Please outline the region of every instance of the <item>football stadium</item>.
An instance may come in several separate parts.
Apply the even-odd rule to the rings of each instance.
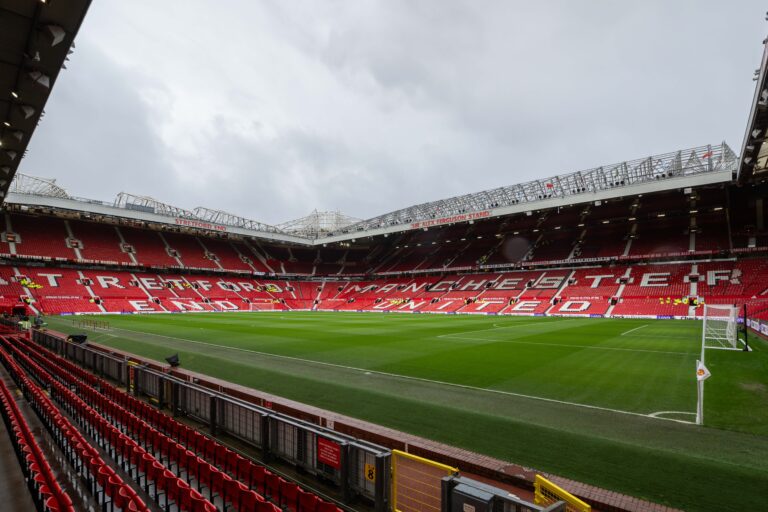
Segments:
[[[0,1],[0,134],[0,414],[0,496],[10,510],[241,511],[280,512],[752,511],[768,509],[768,48],[755,74],[754,97],[744,97],[744,138],[733,145],[721,141],[644,157],[642,148],[619,163],[594,162],[590,169],[543,173],[539,178],[432,200],[364,219],[327,210],[275,225],[211,207],[176,207],[146,181],[114,197],[88,197],[23,169],[25,153],[65,62],[76,57],[74,42],[91,1]]]

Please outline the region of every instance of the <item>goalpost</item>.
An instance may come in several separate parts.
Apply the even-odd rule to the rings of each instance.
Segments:
[[[704,359],[704,349],[738,350],[743,350],[744,340],[739,339],[738,318],[738,309],[736,306],[722,305],[713,305],[705,304],[704,309],[702,335],[702,362]]]
[[[252,301],[249,305],[249,312],[268,311],[275,311],[275,304],[271,302],[254,302]]]
[[[705,353],[707,349],[750,351],[747,341],[739,337],[739,325],[738,321],[739,311],[738,306],[726,305],[715,305],[705,304],[704,309],[702,331],[702,342],[700,359],[696,363],[697,387],[698,394],[696,418],[696,423],[701,425],[703,421],[704,381],[709,378],[711,374],[705,365]],[[746,308],[744,322],[746,321]]]

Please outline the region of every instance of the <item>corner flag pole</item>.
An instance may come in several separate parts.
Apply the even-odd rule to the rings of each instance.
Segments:
[[[703,380],[697,380],[697,388],[698,394],[696,417],[696,425],[703,425],[703,411],[704,389],[704,384]],[[697,369],[699,364],[699,361],[697,361]]]
[[[696,365],[696,372],[698,396],[696,416],[696,425],[703,425],[703,414],[704,392],[704,381],[711,376],[711,374],[704,364],[704,361],[697,360]]]

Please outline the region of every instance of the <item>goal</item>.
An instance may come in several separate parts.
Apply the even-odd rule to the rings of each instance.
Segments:
[[[253,312],[258,311],[273,311],[276,309],[274,303],[270,302],[251,302],[249,305],[249,311]]]
[[[743,350],[739,345],[741,341],[738,338],[738,309],[736,306],[722,305],[713,305],[705,304],[704,309],[702,335],[702,356],[705,349]]]

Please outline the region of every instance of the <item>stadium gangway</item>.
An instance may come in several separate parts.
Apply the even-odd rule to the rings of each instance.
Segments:
[[[47,332],[33,330],[31,339],[56,353],[122,385],[134,396],[147,395],[160,409],[169,406],[175,416],[187,416],[208,426],[211,436],[225,433],[261,450],[265,459],[281,459],[325,480],[332,481],[341,489],[346,503],[356,495],[362,496],[372,501],[377,512],[384,512],[388,509],[390,491],[389,476],[391,453],[388,449],[335,431],[234,397],[123,357],[87,346],[73,343]],[[372,468],[374,478],[368,477]]]

